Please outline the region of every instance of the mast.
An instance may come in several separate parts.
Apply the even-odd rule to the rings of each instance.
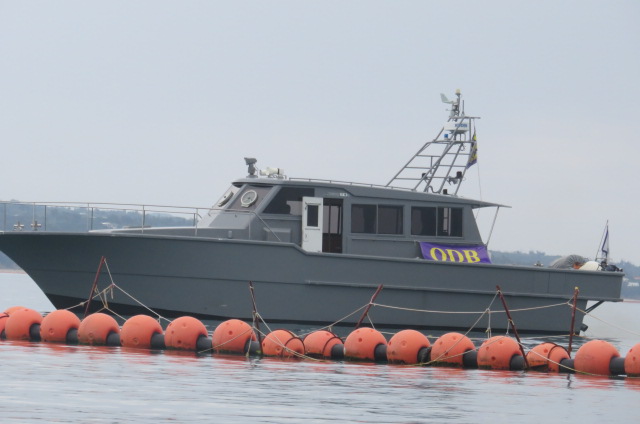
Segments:
[[[444,94],[440,94],[443,102],[451,105],[450,113],[448,120],[434,139],[425,143],[418,151],[395,175],[386,185],[409,188],[426,192],[449,194],[449,188],[453,189],[453,194],[457,194],[461,184],[464,179],[467,169],[474,164],[477,158],[477,150],[475,136],[475,120],[481,118],[477,117],[466,116],[464,110],[464,103],[461,99],[461,93],[458,88],[455,100],[449,100]]]
[[[602,268],[604,269],[607,267],[609,259],[609,237],[608,220],[607,220],[603,234],[601,239],[599,252],[596,255],[595,261],[601,264]]]

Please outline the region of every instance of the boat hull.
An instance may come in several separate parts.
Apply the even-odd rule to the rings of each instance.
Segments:
[[[75,311],[82,311],[95,277],[101,257],[105,257],[116,288],[106,298],[107,305],[96,299],[93,308],[106,307],[118,314],[150,313],[147,307],[168,318],[185,315],[214,320],[233,318],[251,320],[252,310],[249,282],[254,284],[258,312],[267,323],[288,323],[303,326],[328,325],[354,325],[379,284],[385,285],[369,314],[376,327],[458,330],[506,329],[508,324],[501,301],[496,298],[496,286],[500,285],[519,331],[533,333],[569,333],[571,310],[567,303],[572,298],[575,286],[581,290],[577,308],[584,310],[589,300],[619,301],[622,274],[528,267],[430,262],[420,259],[402,259],[305,252],[295,244],[138,234],[88,233],[33,233],[0,233],[0,249],[28,273],[57,308],[75,307]],[[104,268],[97,286],[102,289],[111,283]],[[577,313],[576,328],[580,328],[583,314]]]

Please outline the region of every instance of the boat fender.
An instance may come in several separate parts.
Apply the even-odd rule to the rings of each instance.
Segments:
[[[554,343],[547,342],[537,345],[528,352],[526,357],[530,369],[545,372],[560,372],[560,365],[564,359],[569,359],[570,355],[565,348]]]
[[[41,341],[40,331],[41,329],[41,324],[33,323],[35,324],[32,324],[29,330],[30,340],[33,341]]]
[[[601,375],[612,375],[612,371],[610,366],[612,359],[619,357],[620,355],[616,348],[608,342],[601,340],[591,340],[580,347],[576,353],[574,363],[576,371],[590,374]]]
[[[402,330],[394,335],[389,341],[387,347],[387,359],[390,363],[401,364],[413,364],[420,363],[419,354],[420,350],[431,346],[431,345],[427,337],[423,334],[415,330]]]
[[[479,368],[498,370],[507,370],[511,369],[511,361],[514,356],[521,356],[520,346],[518,344],[514,339],[506,336],[494,336],[484,341],[478,350],[477,362]]]
[[[153,349],[159,350],[166,349],[164,334],[162,333],[153,333],[151,337],[150,344],[150,348]]]
[[[166,347],[171,349],[188,350],[192,351],[197,350],[198,339],[202,336],[207,336],[208,334],[207,330],[204,324],[196,318],[188,316],[182,316],[172,321],[167,327],[165,331],[165,343]]]
[[[521,355],[514,355],[511,359],[509,365],[509,370],[516,371],[526,370],[525,363],[525,358]]]
[[[418,364],[428,364],[431,360],[431,353],[432,347],[430,346],[431,347],[426,347],[419,350],[417,356]]]
[[[630,377],[640,377],[640,343],[636,343],[628,352],[624,362],[624,366],[626,375]]]
[[[69,334],[70,330],[75,330],[76,338],[77,343],[77,329],[79,328],[81,321],[75,314],[64,309],[53,311],[46,315],[41,322],[40,331],[40,337],[43,342],[56,342],[61,343],[68,342]]]
[[[197,339],[196,344],[196,351],[199,352],[212,354],[211,353],[213,345],[212,343],[212,339],[206,336],[202,335]]]
[[[385,361],[386,359],[386,350],[387,340],[381,333],[374,329],[363,327],[355,330],[348,335],[344,342],[345,359],[357,361],[374,361],[381,360],[382,348],[378,349],[378,357],[376,357],[376,353],[377,347],[381,344],[385,346]]]
[[[337,345],[343,346],[342,340],[335,334],[326,330],[319,330],[311,333],[304,337],[303,342],[305,350],[305,355],[315,358],[324,359],[333,359],[333,348]],[[344,356],[343,350],[341,355]]]
[[[471,340],[462,334],[454,332],[445,334],[436,340],[432,346],[431,355],[431,360],[433,364],[439,365],[454,366],[461,367],[465,366],[464,359],[466,352],[471,351],[475,351],[475,346]],[[473,367],[477,367],[477,363]]]
[[[117,333],[119,338],[120,328],[114,318],[104,313],[93,313],[82,320],[78,329],[78,341],[80,344],[97,345],[109,345],[109,338],[112,333]],[[111,342],[113,342],[113,336],[111,336]]]
[[[261,356],[262,354],[261,347],[260,343],[256,340],[252,340],[251,339],[247,340],[246,345],[244,349],[250,356]]]
[[[121,346],[121,341],[120,334],[117,332],[111,331],[107,336],[105,345],[108,346]]]
[[[609,368],[611,375],[623,375],[626,373],[625,370],[625,358],[623,357],[613,357],[610,362],[609,367]]]
[[[42,316],[33,309],[25,308],[11,310],[5,324],[5,335],[8,340],[26,340],[39,341],[40,339],[39,331],[42,320]],[[37,325],[37,329],[33,328]]]
[[[375,362],[388,362],[387,355],[388,348],[387,344],[380,344],[375,347],[374,352],[374,358]]]
[[[339,344],[335,344],[331,349],[331,359],[337,360],[341,360],[344,359],[344,344],[340,343]]]
[[[567,359],[563,359],[560,361],[559,372],[564,373],[573,373],[575,372],[574,363],[574,359],[568,358]]]
[[[146,315],[137,315],[126,320],[121,329],[120,336],[120,342],[123,347],[147,349],[151,348],[152,335],[157,334],[163,335],[162,327],[158,321],[150,316]]]
[[[305,351],[303,341],[290,331],[282,329],[277,329],[268,334],[262,341],[262,353],[266,356],[274,356],[284,358],[290,358],[299,357],[304,354]]]
[[[65,342],[68,344],[78,344],[78,329],[76,328],[70,328],[67,334]]]
[[[223,322],[217,326],[212,335],[212,344],[214,353],[224,353],[243,354],[247,353],[248,341],[253,340],[257,340],[256,335],[251,326],[246,322],[236,319],[232,319]]]
[[[477,355],[478,354],[477,350],[473,349],[474,350],[467,350],[462,356],[462,364],[464,368],[469,368],[474,369],[478,368]]]

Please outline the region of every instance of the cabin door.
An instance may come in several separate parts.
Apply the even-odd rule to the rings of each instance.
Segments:
[[[323,213],[323,246],[322,251],[332,253],[342,253],[342,221],[343,199],[328,198],[324,198]]]
[[[322,239],[323,233],[322,229],[323,217],[323,198],[307,197],[303,197],[302,236],[302,248],[307,251],[312,252],[322,252]]]

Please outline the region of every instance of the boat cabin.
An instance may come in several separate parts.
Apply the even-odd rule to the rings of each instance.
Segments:
[[[317,180],[266,178],[251,177],[235,181],[225,193],[197,224],[199,236],[297,244],[308,252],[316,252],[409,258],[421,257],[419,242],[423,241],[451,244],[483,244],[473,213],[474,208],[499,205],[441,194],[433,194],[404,189]]]

